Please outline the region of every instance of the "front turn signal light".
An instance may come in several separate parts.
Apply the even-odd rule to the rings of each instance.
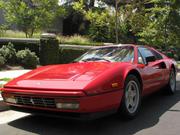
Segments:
[[[111,84],[112,88],[116,88],[120,86],[119,85],[118,83],[113,83]]]
[[[59,109],[64,109],[71,110],[75,110],[79,109],[79,103],[56,103],[56,107]]]

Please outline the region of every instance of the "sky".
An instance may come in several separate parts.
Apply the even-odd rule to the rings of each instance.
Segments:
[[[67,0],[59,0],[59,4],[61,5],[65,3]],[[99,4],[100,3],[96,0],[95,3],[96,8]]]

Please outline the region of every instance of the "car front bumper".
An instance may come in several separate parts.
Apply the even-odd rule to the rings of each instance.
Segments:
[[[17,90],[11,89],[7,89],[9,90],[4,89],[2,93],[2,96],[4,100],[5,101],[6,96],[11,97],[22,97],[29,98],[28,100],[29,102],[32,98],[35,99],[53,99],[56,105],[58,101],[59,102],[74,102],[79,103],[79,108],[77,109],[58,109],[56,106],[50,107],[42,105],[33,104],[29,104],[25,102],[19,103],[14,103],[6,102],[9,105],[16,108],[22,109],[29,110],[29,113],[32,110],[38,110],[51,112],[58,113],[56,112],[65,113],[85,114],[100,112],[105,112],[111,110],[118,110],[121,100],[123,94],[123,90],[117,90],[106,93],[101,94],[97,95],[89,96],[85,95],[81,96],[67,96],[56,93],[55,94],[51,91],[53,93],[46,94],[39,92],[38,93],[32,92],[32,93],[27,91],[29,90],[24,90],[24,92],[20,92]]]

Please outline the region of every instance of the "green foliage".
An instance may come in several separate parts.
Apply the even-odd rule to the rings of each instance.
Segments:
[[[113,19],[108,11],[108,10],[101,9],[101,10],[93,8],[94,9],[89,9],[87,10],[83,0],[79,0],[81,1],[76,2],[73,4],[73,8],[77,11],[83,14],[85,17],[90,23],[89,31],[89,35],[92,39],[93,40],[103,42],[109,41],[107,40],[111,38],[108,36],[112,35],[108,33],[112,32],[111,31],[109,26]]]
[[[7,30],[7,26],[6,25],[2,25],[1,27],[0,25],[0,30],[1,34],[0,32],[0,37],[13,38],[26,38],[26,34],[25,36],[24,32],[19,31]],[[40,38],[41,33],[40,32],[36,32],[33,34],[33,38]]]
[[[16,55],[18,63],[23,66],[23,67],[28,69],[32,69],[36,68],[39,63],[39,59],[33,51],[32,53],[29,49],[25,49],[25,50],[18,51]]]
[[[4,2],[1,0],[0,1],[0,9],[2,9],[4,5]]]
[[[57,39],[53,38],[42,38],[40,42],[40,62],[42,65],[57,64],[59,60],[59,43]]]
[[[166,48],[173,45],[175,46],[179,44],[180,42],[180,36],[179,32],[180,28],[180,24],[177,22],[180,22],[180,13],[179,15],[180,8],[180,4],[178,4],[178,0],[165,0],[167,1],[161,0],[156,0],[150,1],[150,0],[148,1],[153,2],[154,6],[151,7],[140,12],[144,12],[147,21],[143,22],[145,24],[142,28],[137,34],[140,38],[140,41],[145,44],[156,45],[160,46],[164,46]]]
[[[113,8],[106,8],[102,7],[94,8],[96,7],[89,9],[85,8],[84,3],[83,5],[83,0],[74,3],[73,6],[73,7],[76,11],[81,12],[90,23],[88,31],[88,34],[91,39],[95,41],[102,42],[114,42],[116,41],[115,30],[116,32],[115,23],[115,12],[111,9]],[[118,20],[120,22],[118,26],[119,35],[118,36],[119,38],[121,43],[128,43],[133,42],[133,40],[129,34],[128,28],[129,26],[127,22],[125,9],[123,8],[121,8],[119,9],[121,14]]]
[[[118,28],[119,38],[121,43],[127,43],[146,44],[154,46],[164,46],[168,49],[168,46],[178,46],[180,43],[180,4],[178,0],[149,0],[143,1],[135,0],[130,2],[120,1],[118,4]],[[115,13],[114,9],[108,7],[115,7],[115,0],[99,0],[105,3],[110,6],[105,8],[99,7],[87,8],[86,4],[84,0],[81,0],[74,2],[73,7],[75,10],[83,14],[84,14],[85,18],[90,22],[89,29],[89,34],[92,39],[97,41],[110,42],[115,42]]]
[[[9,0],[5,2],[5,4],[4,8],[6,15],[6,19],[12,26],[12,24],[16,24],[26,35],[26,37],[32,37],[34,32],[38,30],[40,30],[46,27],[46,28],[50,27],[51,24],[54,19],[57,15],[64,15],[65,11],[63,8],[58,5],[58,0],[30,0],[25,1],[19,0]]]
[[[69,10],[70,21],[76,25],[71,25],[71,30],[73,31],[75,26],[75,30],[77,33],[86,35],[88,35],[84,37],[79,36],[63,37],[59,37],[60,43],[75,44],[91,45],[91,41],[102,42],[116,42],[115,32],[116,30],[115,26],[116,22],[115,9],[115,0],[97,0],[103,4],[96,6],[94,0],[67,0],[65,5],[61,6],[56,5],[58,0],[47,1],[49,0],[32,0],[32,5],[24,1],[20,0],[10,0],[6,2],[7,6],[0,6],[1,7],[6,7],[7,13],[6,17],[9,22],[17,24],[24,27],[20,29],[27,28],[23,31],[28,30],[29,36],[33,28],[35,31],[43,29],[45,25],[45,27],[49,27],[53,19],[61,14],[63,16],[67,14],[65,10]],[[169,46],[173,46],[178,47],[180,43],[180,4],[179,0],[150,0],[142,1],[138,0],[128,1],[120,1],[118,5],[118,28],[119,38],[121,43],[128,43],[145,44],[162,47],[168,50]],[[34,8],[31,6],[35,4]],[[91,40],[87,38],[89,36]]]
[[[91,22],[89,30],[89,35],[93,40],[102,42],[106,42],[110,41],[111,42],[113,41],[113,37],[111,37],[115,34],[113,34],[112,23],[114,20],[112,16],[111,16],[107,10],[105,10],[101,12],[97,11],[89,10],[86,14],[86,18]]]
[[[10,78],[4,78],[0,79],[0,81],[5,81],[7,82],[13,79]]]
[[[0,67],[4,65],[5,63],[5,58],[4,57],[0,55]]]
[[[7,26],[4,24],[0,24],[0,37],[4,36],[5,33],[7,29]]]
[[[13,41],[13,39],[11,42],[13,45],[16,51],[18,51],[23,50],[27,48],[31,50],[33,52],[35,52],[39,57],[39,41],[33,42],[29,42],[25,40],[24,41],[24,42],[16,40]],[[3,45],[6,46],[10,43],[9,42],[8,39],[7,41],[1,41],[0,44],[0,49]]]
[[[11,43],[7,44],[9,45],[3,45],[3,46],[0,50],[0,55],[4,57],[6,63],[10,64],[14,64],[16,61],[16,50],[14,49],[14,45]]]

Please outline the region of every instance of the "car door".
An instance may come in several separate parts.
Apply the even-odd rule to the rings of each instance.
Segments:
[[[163,69],[161,69],[161,63],[153,53],[151,49],[144,47],[138,47],[138,63],[141,65],[143,64],[143,66],[139,66],[140,67],[139,69],[141,73],[143,81],[143,90],[144,88],[143,94],[147,94],[157,90],[162,87],[163,78],[164,74],[163,73]],[[146,60],[149,57],[153,57],[155,58],[154,61],[148,63]]]
[[[167,84],[169,79],[167,78],[169,78],[169,74],[168,63],[166,60],[164,60],[162,55],[157,51],[153,49],[151,49],[151,51],[156,58],[156,63],[155,61],[153,67],[159,69],[162,73],[162,81],[160,86],[162,86],[162,87],[166,85]]]

